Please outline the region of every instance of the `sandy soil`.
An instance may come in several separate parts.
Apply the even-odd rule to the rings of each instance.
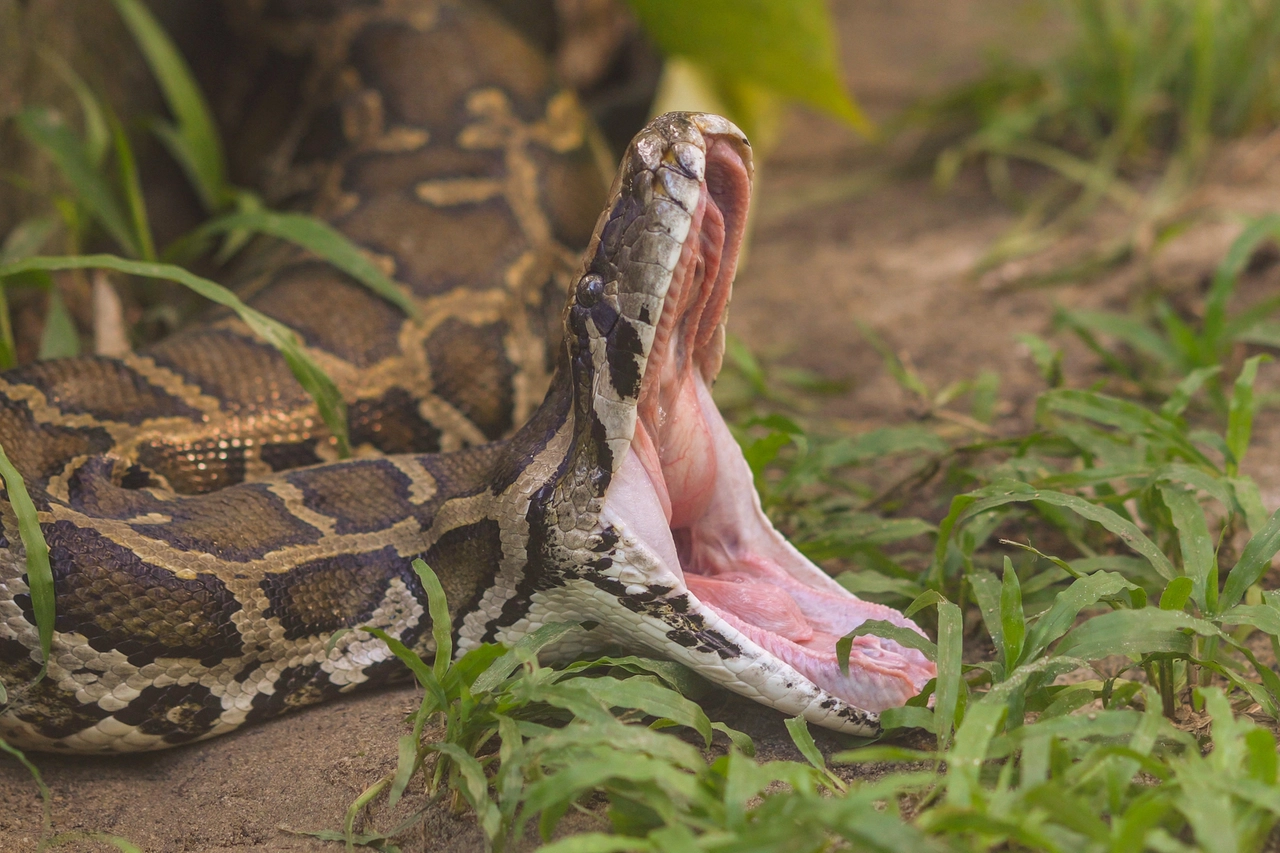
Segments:
[[[828,402],[827,413],[860,428],[901,422],[918,414],[914,404],[883,371],[879,357],[855,331],[855,318],[871,326],[914,364],[931,388],[990,369],[1002,377],[1000,430],[1025,423],[1030,402],[1042,387],[1029,356],[1012,339],[1020,331],[1046,334],[1054,304],[1121,307],[1147,274],[1175,288],[1195,288],[1240,227],[1230,217],[1211,217],[1182,236],[1150,263],[1136,263],[1089,284],[1018,290],[1004,287],[1000,275],[971,276],[972,264],[1013,219],[968,176],[946,196],[935,193],[925,176],[870,185],[859,178],[882,157],[838,125],[799,111],[789,118],[781,145],[767,164],[749,265],[738,280],[731,330],[764,356],[854,381],[850,392]],[[344,700],[208,743],[157,754],[107,760],[35,757],[54,795],[53,825],[56,832],[95,831],[122,835],[148,851],[313,851],[341,849],[287,831],[337,828],[348,804],[365,786],[393,768],[402,717],[415,703],[414,691],[404,689]],[[850,80],[871,112],[882,117],[912,98],[972,74],[984,46],[1014,42],[1030,53],[1044,48],[1053,24],[1018,13],[996,0],[865,0],[836,4]],[[1273,140],[1253,140],[1235,147],[1215,170],[1203,199],[1218,209],[1249,214],[1273,208],[1280,182]],[[8,761],[0,764],[0,853],[33,850],[42,830],[39,798],[25,771]],[[765,755],[793,757],[777,714],[717,693],[707,712],[753,734]],[[470,820],[437,810],[403,842],[405,851],[480,850],[482,839]],[[1260,443],[1250,465],[1272,507],[1280,503],[1280,423],[1259,423]],[[1077,252],[1117,227],[1104,216],[1062,252]],[[1081,376],[1090,366],[1082,353],[1071,351],[1068,376]],[[65,850],[106,850],[100,842],[74,841]],[[1274,286],[1274,274],[1250,282],[1252,289]],[[390,826],[395,816],[376,815],[379,826]]]

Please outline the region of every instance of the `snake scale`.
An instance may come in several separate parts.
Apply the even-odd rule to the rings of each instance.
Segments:
[[[247,302],[294,328],[346,397],[354,459],[340,460],[315,408],[277,353],[223,313],[121,359],[86,357],[33,364],[0,374],[0,441],[29,484],[50,550],[58,606],[53,649],[45,678],[16,519],[7,501],[0,504],[0,674],[9,698],[0,708],[0,737],[25,748],[86,752],[150,750],[213,736],[247,723],[406,675],[382,641],[347,627],[378,626],[428,658],[434,652],[425,594],[410,562],[422,556],[443,581],[460,654],[482,642],[511,642],[548,621],[593,623],[552,650],[560,658],[608,644],[666,656],[729,689],[825,727],[863,734],[878,729],[877,712],[912,697],[934,673],[920,653],[872,635],[856,639],[848,675],[835,666],[834,640],[870,617],[916,627],[891,609],[857,600],[791,547],[762,514],[747,465],[708,395],[723,355],[725,314],[751,188],[751,147],[732,123],[712,115],[672,113],[654,120],[630,143],[611,191],[602,186],[590,127],[572,94],[557,88],[542,58],[490,12],[440,0],[239,0],[230,7],[302,94],[287,111],[268,83],[246,104],[247,127],[266,128],[272,193],[331,222],[382,267],[422,311],[415,321],[322,262],[290,248],[260,250],[239,280]]]

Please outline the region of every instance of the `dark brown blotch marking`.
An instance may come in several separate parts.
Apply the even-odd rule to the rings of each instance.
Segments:
[[[301,520],[288,510],[283,501],[261,484],[247,483],[205,495],[192,496],[165,503],[163,511],[173,519],[165,524],[134,524],[134,529],[146,536],[165,542],[182,551],[212,554],[221,559],[238,562],[250,561],[289,547],[315,543],[322,537],[322,532]]]
[[[274,693],[257,693],[252,700],[251,707],[246,716],[246,723],[267,719],[295,709],[320,702],[339,693],[341,688],[331,682],[319,663],[284,668],[274,686]]]
[[[20,641],[0,637],[0,679],[9,687],[9,705],[0,704],[0,710],[12,715],[21,721],[33,725],[40,734],[51,739],[63,738],[92,727],[111,714],[95,704],[82,705],[73,693],[62,690],[51,677],[35,681],[41,666],[32,659],[30,650]]]
[[[331,265],[315,261],[306,261],[290,265],[276,273],[269,284],[255,294],[249,304],[269,315],[280,320],[299,333],[307,344],[333,354],[359,368],[367,368],[399,353],[398,336],[405,319],[404,313]]]
[[[475,327],[456,320],[447,320],[435,329],[425,345],[431,367],[434,392],[457,409],[477,426],[489,440],[500,438],[513,427],[515,368],[505,355],[504,338],[507,331],[505,324],[498,323]]]
[[[159,417],[178,417],[199,420],[201,413],[178,398],[153,385],[119,360],[98,357],[82,357],[74,359],[60,359],[42,362],[7,372],[5,379],[13,384],[27,384],[41,391],[49,403],[66,414],[87,414],[99,419],[137,425],[149,419]]]
[[[70,428],[35,422],[26,403],[9,398],[0,397],[0,441],[8,457],[29,484],[39,483],[62,471],[67,461],[78,456],[105,453],[114,446],[114,440],[105,429],[94,427]]]
[[[148,472],[139,466],[131,466],[116,457],[96,456],[87,460],[75,470],[67,480],[67,505],[86,515],[101,518],[128,519],[154,512],[166,512],[166,503],[143,489],[154,484]]]
[[[392,578],[411,575],[410,559],[398,555],[394,547],[388,546],[377,551],[355,554],[343,554],[302,563],[286,572],[269,574],[259,584],[270,602],[264,616],[278,619],[284,628],[286,639],[293,640],[357,626],[367,621],[381,604]]]
[[[316,453],[316,440],[291,443],[269,444],[262,447],[259,453],[260,459],[274,471],[283,471],[318,464],[323,461]]]
[[[409,479],[393,465],[381,460],[363,460],[298,472],[286,478],[303,492],[305,506],[321,514],[336,519],[335,532],[341,535],[379,531],[384,530],[405,519],[413,517],[416,507],[409,502]]]
[[[310,396],[296,381],[283,357],[271,346],[223,329],[199,329],[167,338],[144,352],[158,364],[171,370],[219,401],[221,409],[229,414],[245,417],[314,406]]]
[[[428,551],[424,559],[439,577],[456,624],[459,620],[458,616],[473,609],[495,578],[503,556],[500,526],[495,520],[487,519],[453,529],[444,533]]]
[[[166,743],[179,744],[194,740],[208,733],[223,712],[221,700],[206,687],[195,683],[186,685],[152,686],[143,689],[138,697],[113,715],[118,722],[138,728],[144,734],[162,737]]]
[[[385,453],[434,453],[440,450],[441,429],[423,419],[419,412],[418,401],[402,388],[393,388],[380,398],[356,400],[348,405],[348,425],[350,441],[354,448],[369,443]]]
[[[115,649],[126,656],[131,664],[140,667],[161,658],[196,658],[206,667],[242,653],[242,642],[231,616],[242,608],[233,595],[217,577],[203,573],[190,580],[178,578],[173,572],[144,562],[134,553],[94,531],[78,527],[67,520],[42,525],[49,546],[57,606],[56,629],[62,633],[77,632],[87,637],[90,646],[101,653]],[[29,621],[35,622],[28,595],[14,596]]]

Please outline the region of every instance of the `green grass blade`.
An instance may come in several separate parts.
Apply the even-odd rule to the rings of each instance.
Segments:
[[[1160,407],[1160,414],[1167,419],[1177,418],[1183,413],[1193,397],[1205,384],[1209,379],[1219,374],[1222,369],[1221,364],[1208,367],[1196,368],[1180,381],[1164,404]]]
[[[74,191],[76,198],[126,254],[137,256],[139,252],[125,213],[111,188],[93,163],[84,143],[78,138],[55,111],[41,107],[29,107],[20,113],[17,120],[18,126],[26,138],[50,156]]]
[[[1110,510],[1079,497],[1045,489],[1036,489],[1024,483],[1006,481],[953,499],[951,512],[939,527],[939,554],[943,553],[945,542],[941,537],[949,533],[958,523],[988,510],[1016,502],[1040,502],[1065,508],[1086,519],[1097,523],[1118,537],[1132,549],[1143,556],[1161,576],[1168,580],[1178,575],[1173,565],[1160,549],[1134,524]],[[973,499],[966,503],[958,503],[962,497]]]
[[[688,56],[727,80],[750,82],[811,105],[843,120],[865,135],[873,135],[876,131],[845,90],[835,36],[824,0],[702,0],[696,4],[679,0],[630,0],[631,7],[654,41],[668,54]]]
[[[978,606],[981,617],[994,646],[1001,656],[1000,665],[1002,671],[998,673],[998,678],[993,671],[993,680],[1002,680],[1008,670],[1006,666],[1008,662],[1003,653],[1005,648],[1004,627],[1001,615],[1001,594],[1000,583],[994,574],[984,569],[975,569],[966,576],[974,599]]]
[[[51,829],[52,815],[52,795],[37,767],[27,758],[23,752],[0,738],[0,751],[11,756],[21,764],[31,776],[36,785],[42,801],[44,820],[44,835],[48,836]]]
[[[650,716],[671,720],[696,731],[702,736],[705,746],[710,747],[713,735],[710,722],[700,707],[673,690],[645,679],[619,679],[608,676],[575,680],[575,684],[598,700],[610,706],[637,709]]]
[[[1280,549],[1280,509],[1268,519],[1265,526],[1250,539],[1235,566],[1231,569],[1219,600],[1219,611],[1225,611],[1240,603],[1249,587],[1258,582],[1269,569],[1273,558]]]
[[[417,306],[401,287],[397,285],[365,256],[361,251],[342,234],[321,220],[307,215],[256,210],[229,214],[216,218],[202,225],[193,235],[195,239],[219,233],[227,233],[241,230],[265,234],[289,241],[310,251],[355,278],[373,292],[400,308],[408,316],[416,319],[421,316]]]
[[[559,622],[544,625],[517,641],[514,647],[492,663],[485,671],[478,676],[471,688],[472,693],[478,696],[493,691],[519,667],[524,659],[530,659],[546,646],[559,640],[570,633],[582,629],[581,624],[574,622]]]
[[[43,360],[78,356],[80,350],[79,335],[58,288],[51,285],[49,289],[48,305],[37,357]]]
[[[1026,633],[1026,624],[1023,610],[1021,589],[1018,576],[1009,557],[1004,557],[1004,571],[1000,594],[1000,619],[1002,626],[1003,648],[1006,672],[1010,672],[1019,664]]]
[[[106,155],[110,140],[107,122],[103,106],[88,85],[58,53],[50,49],[41,47],[37,49],[40,56],[71,89],[79,104],[84,123],[85,147],[90,163],[96,168],[100,167]]]
[[[145,202],[132,147],[120,123],[113,113],[108,113],[115,158],[120,184],[123,189],[135,240],[142,261],[156,261],[155,247],[147,215]]]
[[[859,636],[870,635],[891,640],[901,645],[921,651],[930,660],[937,660],[938,649],[934,644],[914,630],[882,620],[866,620],[857,628],[838,640],[836,646],[837,661],[843,674],[849,675],[849,661],[853,639]]]
[[[1094,606],[1103,598],[1113,596],[1127,589],[1136,589],[1134,585],[1120,575],[1110,572],[1100,571],[1075,581],[1065,590],[1057,595],[1051,608],[1037,619],[1029,634],[1023,656],[1024,660],[1033,661],[1052,643],[1071,629],[1078,615],[1083,609]]]
[[[214,212],[228,204],[230,193],[227,185],[225,159],[220,138],[211,112],[189,68],[172,42],[141,0],[112,0],[142,52],[176,121],[176,125],[162,124],[156,134],[183,168],[207,211]]]
[[[284,325],[245,304],[233,293],[221,285],[172,265],[128,260],[110,255],[87,255],[70,257],[36,257],[0,267],[0,278],[30,270],[107,269],[128,274],[177,282],[210,300],[231,309],[257,334],[282,354],[296,379],[316,403],[322,418],[336,439],[339,456],[349,456],[345,402],[333,382],[304,350],[296,335]]]
[[[26,219],[11,230],[0,244],[0,267],[37,253],[58,225],[54,219],[48,217]],[[17,354],[4,278],[0,278],[0,370],[6,370],[17,365]]]
[[[962,681],[963,616],[958,606],[947,600],[938,603],[937,698],[934,712],[939,751],[945,750],[950,740],[956,716]]]
[[[1229,404],[1228,421],[1225,439],[1230,455],[1226,465],[1228,476],[1238,476],[1240,465],[1247,451],[1251,436],[1253,420],[1257,408],[1253,391],[1259,365],[1263,360],[1270,361],[1269,356],[1257,355],[1246,360],[1234,385],[1232,396]]]
[[[1193,580],[1189,577],[1182,577],[1174,579],[1167,584],[1160,598],[1158,606],[1160,610],[1182,611],[1191,597],[1194,590]]]
[[[1231,245],[1216,271],[1205,302],[1201,333],[1207,345],[1219,359],[1225,354],[1225,347],[1229,345],[1225,335],[1227,323],[1227,303],[1235,290],[1238,279],[1256,250],[1265,240],[1272,239],[1280,233],[1280,215],[1270,214],[1250,222]]]
[[[422,584],[427,595],[432,634],[436,646],[433,670],[437,679],[443,683],[452,659],[452,624],[445,593],[437,575],[422,559],[415,559],[412,563],[412,568]]]
[[[1188,582],[1188,591],[1203,611],[1207,611],[1206,596],[1206,584],[1214,565],[1215,555],[1215,541],[1209,530],[1205,514],[1193,492],[1171,483],[1161,483],[1157,487],[1165,505],[1169,510],[1178,538],[1182,559],[1182,570]]]
[[[55,621],[54,581],[50,565],[48,548],[41,529],[37,511],[20,474],[0,446],[0,477],[4,483],[8,499],[18,521],[19,533],[26,555],[27,583],[37,627],[44,666],[39,677],[43,677],[50,658]]]
[[[804,718],[799,717],[787,718],[785,724],[793,743],[807,761],[817,769],[825,772],[827,768],[826,762],[816,744]]]
[[[1185,631],[1189,629],[1199,635],[1209,637],[1222,636],[1221,631],[1210,622],[1192,617],[1181,611],[1145,608],[1141,610],[1122,609],[1105,613],[1088,620],[1068,633],[1056,649],[1057,653],[1087,660],[1097,660],[1111,655],[1126,654],[1140,655],[1165,652],[1186,656],[1191,653],[1191,638]]]

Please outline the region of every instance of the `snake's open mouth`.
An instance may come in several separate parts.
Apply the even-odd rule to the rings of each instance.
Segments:
[[[606,494],[604,515],[652,553],[655,572],[645,572],[649,590],[673,578],[689,595],[690,606],[705,624],[735,646],[761,679],[792,689],[807,680],[816,691],[872,713],[899,705],[917,693],[935,673],[935,666],[917,651],[871,635],[854,640],[848,675],[837,666],[835,641],[867,620],[879,619],[920,630],[895,610],[854,597],[790,545],[763,514],[747,462],[710,397],[709,387],[719,369],[724,343],[723,326],[742,236],[750,189],[749,153],[740,137],[705,133],[705,175],[696,209],[667,293],[641,385],[634,439]],[[762,699],[770,687],[743,676],[733,684],[733,667],[703,671],[732,689]]]

